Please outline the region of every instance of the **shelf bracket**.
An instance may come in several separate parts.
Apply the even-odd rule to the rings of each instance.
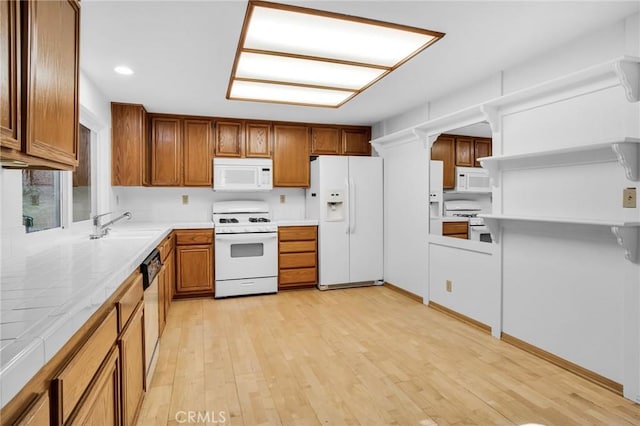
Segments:
[[[482,113],[489,124],[491,128],[493,133],[500,133],[500,118],[498,112],[498,108],[486,105],[482,105],[480,108]]]
[[[640,160],[640,148],[638,143],[618,142],[611,145],[612,149],[616,155],[618,161],[624,169],[627,179],[634,181],[638,181],[640,178],[639,174]]]
[[[622,60],[614,63],[614,69],[622,87],[624,88],[626,97],[629,102],[638,102],[640,99],[640,63],[625,61]]]
[[[626,259],[633,263],[638,263],[638,248],[639,240],[638,236],[640,231],[639,227],[626,227],[612,226],[611,230],[616,238],[618,243],[624,250]]]
[[[422,142],[424,149],[426,150],[430,149],[432,142],[429,141],[429,136],[427,132],[423,130],[417,129],[413,128],[415,129],[412,129],[412,133],[416,136],[419,142]]]

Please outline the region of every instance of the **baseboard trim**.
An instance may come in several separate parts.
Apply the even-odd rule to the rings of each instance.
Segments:
[[[432,301],[430,301],[428,306],[433,309],[448,315],[459,320],[477,328],[482,331],[488,334],[491,334],[491,327],[467,316],[450,309]]]
[[[501,340],[529,353],[533,354],[585,379],[603,387],[619,395],[623,396],[623,385],[585,368],[571,362],[526,342],[510,335],[506,333],[501,333]]]
[[[409,298],[418,302],[422,304],[423,303],[423,299],[422,297],[415,294],[397,286],[385,281],[383,285],[388,288]]]

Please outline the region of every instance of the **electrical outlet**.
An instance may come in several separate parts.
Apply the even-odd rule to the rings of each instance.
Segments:
[[[187,195],[182,195],[182,203],[183,205],[187,205],[189,202],[189,196]]]
[[[446,280],[446,291],[448,292],[452,292],[452,281],[450,280]]]
[[[283,204],[286,202],[286,196],[283,194],[281,194],[280,197],[280,203]]]
[[[636,200],[636,188],[625,188],[623,191],[623,208],[636,208],[637,205]]]

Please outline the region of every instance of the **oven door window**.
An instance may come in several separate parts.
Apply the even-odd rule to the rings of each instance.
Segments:
[[[264,243],[232,243],[230,246],[230,254],[231,258],[260,257],[264,255]]]

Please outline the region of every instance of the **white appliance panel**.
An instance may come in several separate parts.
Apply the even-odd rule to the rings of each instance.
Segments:
[[[319,225],[319,281],[320,285],[330,284],[349,283],[349,215],[348,172],[348,156],[322,156],[317,159],[319,189],[318,193],[320,200],[319,206],[320,212]],[[343,204],[341,208],[345,210],[344,220],[340,221],[332,220],[327,221],[328,213],[326,209],[327,202],[331,192],[340,188],[344,191]]]
[[[383,178],[382,157],[348,157],[349,163],[349,189],[350,210],[349,277],[349,282],[375,281],[383,278],[383,196],[382,192]]]
[[[159,290],[158,288],[159,276],[155,276],[148,288],[144,290],[144,320],[145,342],[145,371],[147,383],[151,383],[151,379],[153,374],[152,365],[156,352],[159,336],[159,326],[158,322],[159,308]]]
[[[223,280],[242,279],[246,278],[249,271],[252,277],[260,277],[277,276],[278,261],[277,233],[249,233],[245,234],[215,234],[215,268],[216,282]]]

